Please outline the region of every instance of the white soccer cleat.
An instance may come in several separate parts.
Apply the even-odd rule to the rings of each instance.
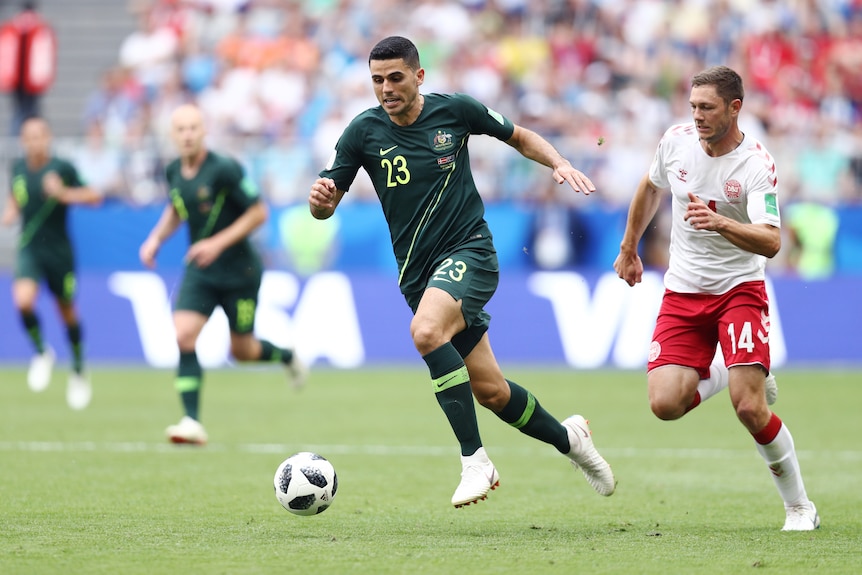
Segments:
[[[595,448],[591,436],[591,431],[586,420],[581,415],[574,415],[561,422],[567,428],[571,449],[567,455],[576,469],[580,469],[590,485],[601,495],[610,496],[615,492],[616,480],[610,466]]]
[[[810,500],[807,504],[803,504],[786,508],[786,521],[781,531],[811,531],[820,528],[820,519],[815,506]]]
[[[73,373],[70,374],[67,384],[66,397],[69,407],[75,410],[82,410],[88,406],[92,397],[92,390],[89,378],[84,374]]]
[[[203,426],[196,420],[188,416],[184,416],[178,424],[168,426],[166,430],[166,434],[168,438],[172,443],[181,444],[205,445],[208,439],[207,434]]]
[[[50,384],[53,367],[55,360],[55,354],[52,348],[46,346],[41,354],[37,354],[32,357],[28,373],[28,385],[32,392],[40,392],[45,390]]]
[[[772,405],[776,402],[777,398],[778,392],[777,384],[775,376],[770,372],[767,376],[765,380],[765,390],[766,400],[768,405]]]
[[[294,350],[291,363],[285,365],[286,368],[291,378],[291,384],[294,389],[301,389],[305,384],[310,371],[307,365],[303,362]]]
[[[451,501],[454,506],[458,508],[486,499],[489,491],[495,489],[499,484],[499,475],[495,467],[488,457],[484,448],[480,447],[472,456],[461,456],[462,466],[461,480],[452,497]]]

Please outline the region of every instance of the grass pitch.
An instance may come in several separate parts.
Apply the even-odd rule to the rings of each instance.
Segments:
[[[507,376],[533,391],[543,405],[560,419],[577,412],[590,419],[596,445],[613,466],[620,484],[612,498],[599,497],[554,449],[523,436],[480,408],[479,417],[485,444],[501,475],[501,485],[486,501],[456,511],[448,502],[460,476],[457,446],[434,399],[424,368],[347,371],[317,369],[304,391],[292,391],[278,370],[241,367],[207,372],[201,416],[211,438],[205,449],[167,445],[162,430],[182,415],[168,370],[93,368],[94,400],[84,412],[70,412],[64,401],[65,372],[56,371],[50,389],[37,395],[27,390],[24,369],[0,368],[0,574],[189,574],[314,573],[356,574],[653,573],[858,573],[862,562],[862,456],[858,410],[862,402],[862,372],[780,372],[777,411],[793,433],[808,491],[823,517],[820,531],[782,534],[783,505],[749,435],[736,420],[725,391],[677,422],[660,422],[648,410],[643,373],[507,368]],[[272,477],[280,461],[299,449],[319,452],[334,463],[340,484],[333,506],[319,516],[297,518],[281,508],[273,494]]]

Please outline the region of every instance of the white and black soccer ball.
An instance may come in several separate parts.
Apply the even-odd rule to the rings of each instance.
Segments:
[[[304,516],[320,514],[331,505],[336,494],[337,488],[337,476],[333,466],[326,458],[311,452],[300,452],[292,455],[283,461],[277,469],[274,478],[275,494],[278,500],[285,509],[294,514]]]

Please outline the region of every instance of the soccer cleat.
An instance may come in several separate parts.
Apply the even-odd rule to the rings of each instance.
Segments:
[[[291,362],[285,366],[291,378],[293,388],[298,389],[302,388],[305,384],[309,374],[309,368],[299,357],[298,355],[294,350]]]
[[[188,416],[184,416],[177,425],[169,425],[166,431],[167,438],[173,443],[180,444],[205,445],[207,442],[207,434],[203,426],[196,420]]]
[[[616,481],[610,466],[595,448],[591,436],[591,431],[586,420],[581,415],[574,415],[561,422],[567,429],[571,448],[567,455],[576,469],[580,469],[590,485],[601,495],[609,496],[615,492]]]
[[[772,405],[777,401],[778,390],[775,376],[770,372],[767,376],[765,380],[765,390],[766,400],[768,405]]]
[[[472,456],[461,456],[462,466],[461,480],[452,497],[451,501],[454,506],[458,508],[486,499],[489,491],[495,489],[499,484],[499,475],[495,467],[488,457],[484,448],[480,447]]]
[[[786,521],[781,531],[811,531],[820,528],[820,519],[815,506],[810,500],[807,504],[793,506],[786,508]]]
[[[75,410],[81,410],[87,407],[91,401],[92,393],[91,384],[88,377],[82,373],[73,373],[70,374],[67,384],[66,397],[69,407]]]
[[[28,373],[28,386],[34,392],[40,392],[45,390],[50,384],[53,366],[55,361],[55,354],[52,348],[46,346],[41,354],[37,354],[32,357]]]

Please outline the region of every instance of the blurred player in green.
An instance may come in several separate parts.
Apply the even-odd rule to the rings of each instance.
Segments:
[[[69,407],[78,410],[88,407],[92,394],[91,384],[85,371],[81,324],[74,300],[76,292],[75,257],[67,226],[68,205],[77,204],[100,204],[101,196],[82,182],[76,169],[70,162],[52,155],[52,133],[46,121],[40,118],[30,118],[22,124],[20,136],[24,157],[13,162],[11,173],[12,192],[8,198],[2,221],[3,225],[11,225],[20,218],[22,226],[18,246],[13,287],[13,300],[36,352],[32,359],[28,373],[28,385],[35,392],[43,391],[50,383],[55,357],[55,351],[45,342],[36,308],[40,283],[45,282],[55,300],[65,327],[72,354],[72,369],[68,379],[66,396]]]
[[[253,331],[259,289],[263,271],[261,259],[248,238],[268,217],[267,207],[237,161],[209,150],[205,144],[205,131],[201,111],[194,106],[184,105],[175,110],[171,119],[172,138],[180,156],[166,167],[166,175],[170,190],[170,202],[140,249],[140,259],[148,267],[155,268],[155,258],[161,246],[185,221],[188,225],[190,246],[185,257],[185,271],[174,309],[173,316],[180,356],[175,386],[180,395],[185,414],[178,424],[169,426],[165,432],[173,443],[206,444],[207,433],[199,421],[199,410],[202,370],[196,354],[196,340],[217,305],[223,309],[229,321],[231,340],[231,353],[238,361],[279,362],[285,366],[297,387],[303,385],[307,370],[293,350],[279,348],[254,336]]]
[[[529,391],[505,378],[493,354],[487,332],[491,316],[483,309],[498,287],[499,268],[491,233],[484,217],[484,206],[472,177],[467,144],[470,134],[487,134],[505,142],[526,157],[551,168],[554,180],[586,195],[595,190],[591,181],[562,157],[552,145],[536,133],[519,126],[465,94],[422,94],[419,90],[425,77],[415,45],[404,37],[389,37],[379,42],[370,52],[369,67],[374,91],[380,105],[358,115],[344,131],[329,162],[311,188],[309,202],[312,215],[319,220],[331,217],[361,167],[370,175],[388,223],[399,272],[399,286],[414,314],[410,328],[414,344],[429,368],[433,391],[461,447],[462,478],[450,501],[456,508],[479,501],[498,485],[499,474],[488,457],[480,437],[473,398],[511,426],[554,447],[569,458],[598,493],[607,496],[615,491],[615,479],[609,465],[594,447],[586,419],[576,414],[560,423],[544,409]]]

